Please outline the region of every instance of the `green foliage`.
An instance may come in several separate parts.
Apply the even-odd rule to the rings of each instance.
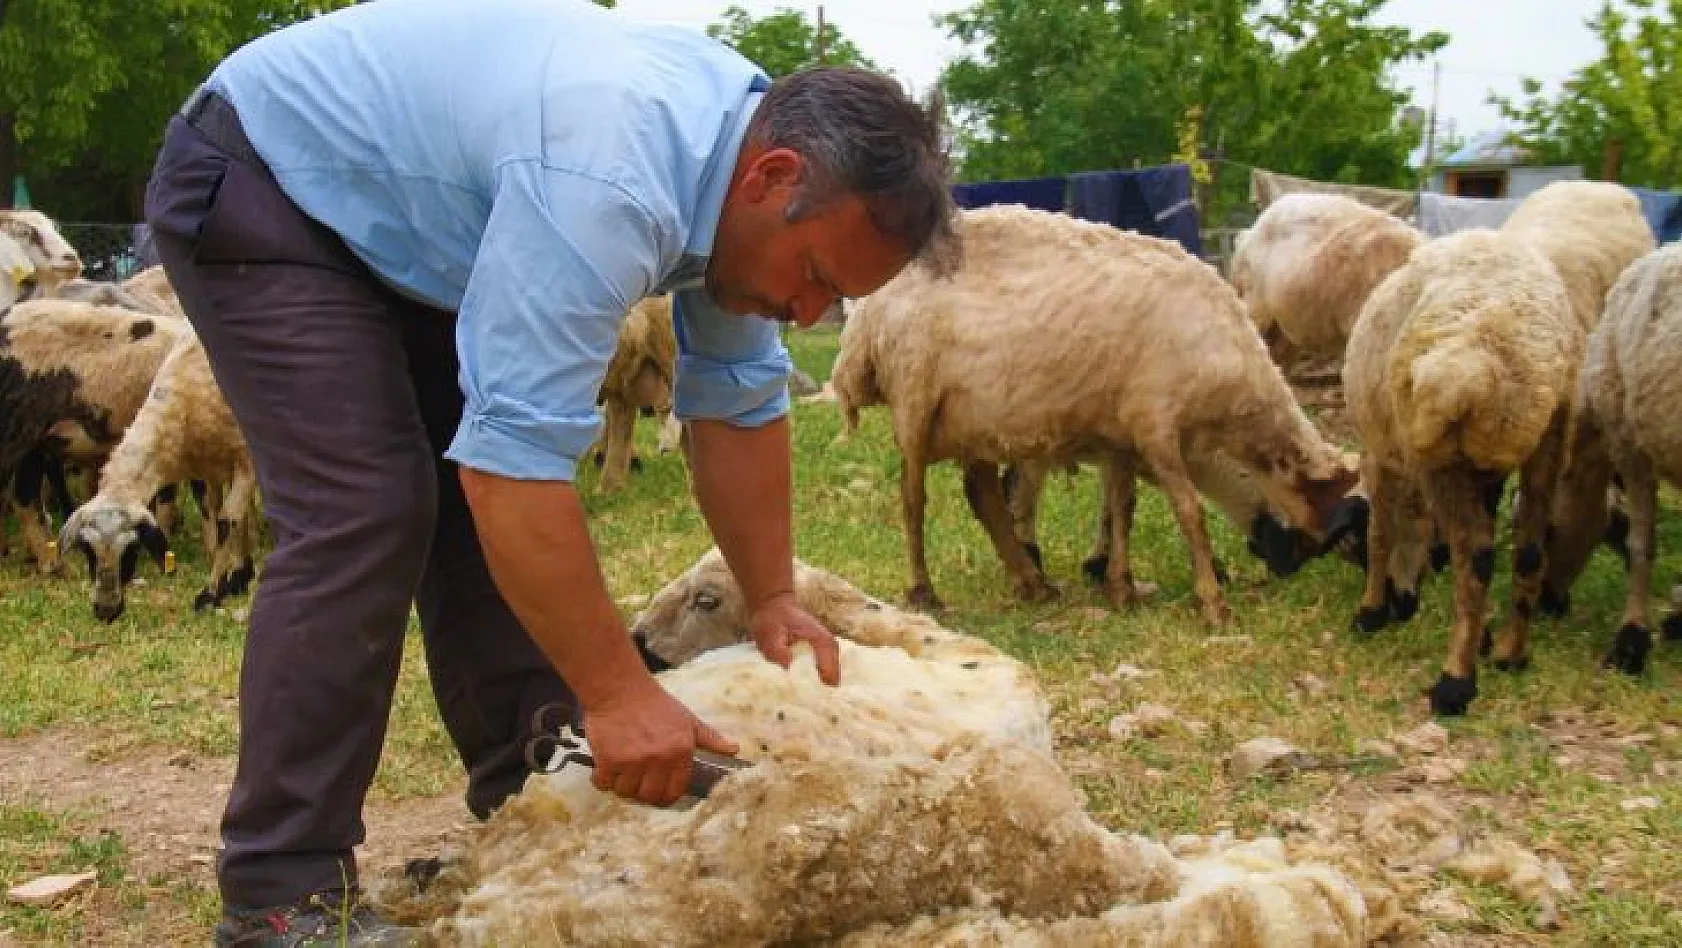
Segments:
[[[774,78],[814,65],[850,65],[874,67],[853,42],[843,36],[833,22],[823,24],[821,50],[819,30],[802,11],[784,8],[756,19],[741,7],[733,5],[724,11],[721,22],[707,26],[707,34],[729,45],[757,64]]]
[[[0,4],[0,184],[6,198],[14,171],[28,174],[36,202],[61,217],[135,218],[141,192],[168,117],[218,60],[242,43],[293,21],[349,4],[351,0],[116,0],[12,0]]]
[[[1203,153],[1319,179],[1380,185],[1409,185],[1408,152],[1418,143],[1419,131],[1399,121],[1398,114],[1409,98],[1385,74],[1396,63],[1423,58],[1447,43],[1447,35],[1372,24],[1386,0],[1133,0],[980,0],[965,10],[942,17],[949,34],[967,45],[969,53],[946,68],[941,81],[957,116],[964,179],[982,180],[1160,163],[1182,150],[1178,134],[1193,110],[1200,110]]]
[[[1518,137],[1545,162],[1580,165],[1591,177],[1602,174],[1608,150],[1621,158],[1613,176],[1625,184],[1669,188],[1682,181],[1682,0],[1668,0],[1661,9],[1653,0],[1607,0],[1587,23],[1598,34],[1605,52],[1601,59],[1577,71],[1553,100],[1540,96],[1541,83],[1526,79],[1522,106],[1505,97],[1491,97],[1505,117],[1519,125]]]

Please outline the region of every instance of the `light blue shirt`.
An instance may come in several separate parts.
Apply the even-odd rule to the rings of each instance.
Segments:
[[[787,414],[790,362],[773,321],[725,314],[699,287],[722,205],[751,114],[769,80],[758,68],[726,46],[691,29],[633,23],[583,0],[376,0],[315,18],[264,36],[234,52],[206,81],[233,104],[253,145],[298,207],[336,232],[381,279],[411,298],[458,314],[457,335],[465,409],[447,457],[475,469],[515,478],[569,480],[600,429],[595,399],[627,309],[646,295],[677,290],[674,321],[680,345],[673,403],[680,419],[716,418],[757,427]]]

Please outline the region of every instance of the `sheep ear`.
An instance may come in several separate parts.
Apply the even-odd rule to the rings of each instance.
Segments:
[[[73,548],[76,542],[80,529],[82,517],[80,507],[67,517],[59,532],[58,543],[61,554]]]
[[[155,523],[143,522],[137,528],[138,538],[143,547],[160,567],[164,565],[167,549],[167,537]]]

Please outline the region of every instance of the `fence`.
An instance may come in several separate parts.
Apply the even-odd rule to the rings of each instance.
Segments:
[[[156,260],[147,259],[140,246],[144,243],[144,225],[89,222],[57,222],[58,230],[77,251],[83,261],[83,275],[86,279],[104,281],[119,281],[130,276]]]

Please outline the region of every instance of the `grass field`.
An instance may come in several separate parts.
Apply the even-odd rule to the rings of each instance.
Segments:
[[[1532,671],[1516,677],[1484,667],[1471,717],[1446,722],[1457,767],[1422,786],[1398,764],[1381,760],[1237,783],[1222,762],[1238,742],[1270,734],[1320,756],[1354,755],[1363,740],[1386,738],[1430,720],[1420,692],[1434,681],[1444,646],[1451,583],[1441,576],[1427,585],[1421,614],[1407,625],[1359,642],[1347,631],[1362,579],[1350,565],[1327,559],[1286,580],[1269,580],[1229,523],[1210,517],[1218,555],[1227,564],[1237,625],[1210,635],[1190,600],[1189,556],[1159,492],[1143,488],[1134,542],[1136,574],[1162,585],[1153,601],[1120,615],[1077,577],[1096,517],[1096,477],[1054,478],[1046,496],[1041,533],[1049,572],[1065,595],[1047,606],[1020,605],[962,496],[955,470],[944,466],[931,475],[929,544],[934,584],[948,606],[943,623],[987,638],[1034,666],[1053,697],[1060,757],[1104,823],[1157,836],[1231,829],[1241,835],[1279,830],[1296,817],[1375,793],[1432,792],[1462,811],[1470,825],[1498,832],[1565,865],[1571,881],[1557,932],[1538,931],[1532,907],[1505,889],[1445,873],[1436,880],[1471,911],[1425,919],[1425,933],[1443,944],[1682,945],[1682,667],[1676,646],[1659,645],[1646,676],[1633,680],[1598,667],[1620,613],[1623,575],[1611,554],[1598,552],[1567,620],[1537,625]],[[146,567],[124,618],[109,626],[94,622],[79,564],[70,579],[43,580],[12,558],[0,570],[0,741],[105,762],[186,758],[226,764],[236,745],[234,701],[242,634],[239,613],[193,615],[189,603],[204,573],[190,532],[174,577]],[[52,786],[0,777],[0,884],[48,873],[96,868],[100,886],[50,910],[0,905],[0,944],[199,944],[217,912],[208,873],[147,875],[137,867],[123,821],[93,805],[63,803]],[[833,405],[797,408],[797,542],[800,556],[895,601],[908,585],[898,505],[898,463],[884,412],[869,411],[861,434],[839,446]],[[595,538],[615,596],[651,593],[711,545],[676,456],[654,457],[652,424],[638,431],[645,468],[617,498],[590,500]],[[460,778],[432,702],[413,635],[372,807],[459,793]],[[1112,737],[1108,721],[1146,701],[1166,706],[1184,721],[1150,736]],[[825,378],[837,344],[833,331],[790,335],[797,362],[815,377]],[[1667,591],[1682,563],[1682,519],[1666,510],[1656,586]],[[1502,549],[1494,604],[1503,608],[1510,549]],[[1110,675],[1122,662],[1145,671],[1143,676]],[[220,808],[219,787],[205,786],[210,808]]]

